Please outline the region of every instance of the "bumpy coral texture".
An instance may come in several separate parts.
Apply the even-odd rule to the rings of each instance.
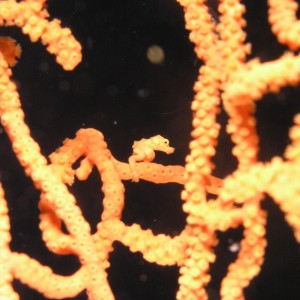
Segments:
[[[271,62],[263,63],[256,59],[248,61],[247,56],[251,51],[250,45],[245,43],[246,35],[243,29],[246,24],[244,17],[245,7],[237,0],[220,0],[218,8],[220,15],[217,25],[212,19],[204,0],[177,0],[184,10],[186,27],[190,32],[190,41],[195,44],[195,52],[203,64],[199,70],[199,76],[194,86],[195,95],[192,103],[193,119],[189,154],[185,166],[165,166],[154,163],[155,151],[162,151],[170,155],[174,150],[163,136],[157,136],[133,142],[133,152],[126,163],[117,161],[107,147],[103,134],[95,129],[79,129],[74,139],[66,139],[61,147],[47,158],[42,155],[38,143],[33,139],[25,122],[17,87],[11,79],[12,69],[22,51],[15,41],[8,37],[0,37],[0,110],[1,122],[11,142],[13,150],[23,168],[41,194],[39,205],[40,213],[40,228],[45,244],[50,251],[58,255],[72,254],[78,257],[81,266],[74,274],[67,276],[57,275],[48,267],[26,254],[12,251],[10,247],[11,240],[9,215],[3,189],[0,184],[0,299],[12,300],[21,299],[11,285],[15,278],[50,299],[62,299],[75,296],[85,290],[90,300],[115,299],[107,278],[106,271],[110,264],[109,255],[113,248],[113,242],[118,241],[127,246],[133,252],[141,252],[145,260],[161,265],[178,265],[180,274],[177,299],[192,300],[207,299],[206,286],[210,280],[210,264],[216,260],[214,248],[218,241],[216,234],[242,225],[244,234],[236,260],[229,266],[227,274],[222,282],[220,294],[223,300],[244,299],[243,290],[259,272],[264,259],[266,244],[266,213],[260,205],[265,193],[271,196],[284,214],[286,221],[293,229],[296,240],[300,243],[300,115],[296,115],[290,133],[291,144],[286,149],[284,158],[274,157],[270,162],[264,163],[257,161],[258,139],[254,114],[255,102],[268,92],[278,92],[283,86],[296,85],[300,82],[300,55],[294,52],[299,48],[299,24],[296,18],[297,5],[295,1],[269,0],[269,24],[278,41],[289,49],[283,56]],[[139,224],[125,225],[122,219],[122,212],[125,204],[123,180],[145,180],[157,183],[175,182],[183,185],[182,197],[183,210],[186,214],[186,226],[175,238],[162,234],[154,235],[150,229],[144,231]],[[49,20],[44,0],[29,0],[25,1],[3,0],[0,4],[0,26],[17,26],[35,42],[39,40],[66,70],[72,70],[81,60],[81,47],[68,28],[61,28],[59,19]],[[67,186],[73,184],[75,176],[81,180],[86,180],[94,167],[101,175],[103,198],[103,210],[94,234]],[[213,167],[212,158],[215,154],[220,127],[216,119],[221,102],[229,118],[226,130],[234,144],[232,152],[238,162],[237,170],[222,180],[212,176]],[[75,161],[80,161],[79,167],[74,168]],[[213,199],[209,198],[210,193],[217,196]]]

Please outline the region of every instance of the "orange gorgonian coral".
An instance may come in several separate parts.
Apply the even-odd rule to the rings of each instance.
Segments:
[[[63,299],[75,296],[85,291],[89,300],[116,299],[107,276],[111,255],[116,241],[128,247],[131,252],[140,252],[145,261],[163,266],[178,266],[179,272],[177,299],[199,300],[208,298],[206,287],[211,279],[210,265],[216,261],[215,248],[218,242],[217,233],[239,227],[243,229],[243,236],[236,259],[230,264],[221,284],[220,295],[223,300],[244,299],[244,290],[259,273],[263,263],[267,244],[266,233],[267,214],[261,204],[265,194],[269,195],[281,210],[298,243],[300,242],[300,114],[294,116],[294,124],[290,130],[290,142],[283,157],[274,157],[266,163],[258,160],[259,140],[254,112],[256,103],[267,93],[276,93],[286,86],[297,86],[300,80],[300,63],[298,51],[299,24],[296,15],[298,7],[296,1],[268,0],[268,18],[271,29],[278,42],[286,47],[286,53],[273,61],[263,62],[256,58],[249,59],[252,46],[246,42],[245,6],[239,0],[218,0],[218,19],[212,18],[205,0],[178,0],[184,11],[186,27],[190,32],[189,39],[195,46],[194,51],[202,64],[194,88],[195,95],[191,107],[193,115],[191,138],[185,166],[173,165],[167,166],[153,162],[156,150],[170,154],[175,151],[167,139],[159,135],[133,142],[132,153],[126,162],[118,161],[109,150],[103,134],[92,128],[78,130],[74,138],[64,140],[63,145],[50,155],[46,156],[24,120],[25,116],[16,84],[12,80],[12,67],[21,53],[20,47],[12,38],[0,38],[0,111],[1,123],[11,143],[13,151],[24,171],[40,193],[39,208],[39,227],[44,243],[48,250],[57,255],[73,255],[78,259],[79,267],[71,275],[58,275],[49,267],[27,254],[12,250],[11,224],[4,189],[0,184],[0,299],[14,300],[21,298],[11,285],[15,279],[51,299]],[[127,225],[121,217],[127,202],[124,183],[127,179],[139,184],[139,180],[160,184],[175,182],[184,185],[181,195],[183,211],[186,215],[186,222],[182,231],[176,235],[156,234],[138,224]],[[2,0],[0,4],[0,26],[17,26],[34,42],[40,40],[50,54],[54,54],[57,62],[66,70],[73,70],[81,60],[81,46],[68,28],[63,28],[59,19],[51,19],[44,0]],[[102,204],[103,209],[94,233],[70,189],[76,179],[86,180],[94,168],[101,178]],[[226,130],[233,143],[232,152],[237,161],[237,169],[222,180],[212,175],[214,167],[213,161],[220,132],[220,125],[217,120],[221,105],[228,116]]]

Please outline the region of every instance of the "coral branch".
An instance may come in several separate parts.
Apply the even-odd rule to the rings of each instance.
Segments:
[[[130,252],[140,252],[146,261],[164,266],[178,266],[179,272],[177,299],[204,300],[208,298],[206,288],[211,279],[210,265],[216,261],[215,248],[218,242],[218,233],[239,227],[244,231],[236,259],[229,265],[228,270],[222,281],[220,295],[223,300],[244,300],[244,290],[259,273],[264,260],[267,242],[266,233],[267,213],[261,204],[265,194],[270,196],[282,212],[288,225],[292,228],[296,240],[300,244],[300,115],[296,115],[290,133],[291,143],[287,147],[283,158],[275,157],[269,162],[260,162],[258,158],[259,144],[255,115],[256,101],[263,101],[262,97],[268,92],[277,93],[285,86],[297,86],[300,81],[300,65],[299,54],[292,52],[299,48],[299,22],[296,18],[297,5],[295,1],[269,0],[269,23],[279,42],[288,47],[290,51],[275,60],[263,63],[256,58],[248,61],[251,45],[246,43],[245,18],[246,7],[237,0],[220,0],[218,8],[220,16],[216,22],[212,20],[208,6],[204,0],[178,0],[184,11],[186,27],[190,32],[189,38],[195,45],[195,54],[203,62],[194,86],[195,95],[191,107],[193,114],[191,138],[185,166],[173,165],[165,166],[154,162],[156,150],[170,154],[174,152],[167,139],[159,135],[133,142],[133,151],[127,163],[118,161],[109,150],[102,133],[94,128],[78,130],[74,138],[64,140],[63,145],[48,157],[44,156],[37,141],[33,138],[27,125],[16,84],[12,80],[12,67],[20,56],[21,47],[11,38],[0,38],[0,116],[3,127],[10,140],[15,155],[26,174],[40,193],[40,230],[47,249],[57,255],[74,255],[81,265],[73,274],[66,276],[56,274],[52,269],[26,254],[12,251],[10,221],[3,188],[0,183],[0,299],[19,300],[19,295],[13,290],[12,283],[15,278],[50,299],[65,299],[86,291],[89,300],[111,300],[115,298],[108,281],[107,270],[110,265],[110,253],[114,250],[113,243],[117,241],[128,247]],[[181,196],[183,203],[182,208],[186,216],[186,225],[178,235],[155,234],[149,229],[142,228],[140,224],[126,224],[121,217],[126,204],[124,180],[133,180],[137,185],[140,179],[157,184],[175,183],[183,185]],[[62,28],[58,19],[49,21],[49,14],[45,7],[45,0],[2,0],[0,4],[0,26],[17,26],[35,42],[40,39],[50,53],[55,55],[57,62],[66,70],[72,70],[81,60],[81,47],[69,28]],[[102,193],[102,212],[98,217],[96,229],[93,233],[69,187],[77,180],[87,180],[94,167],[99,174]],[[228,116],[227,131],[234,145],[232,151],[237,160],[237,169],[222,180],[211,175],[215,166],[212,161],[216,153],[220,127],[216,119],[222,107]]]

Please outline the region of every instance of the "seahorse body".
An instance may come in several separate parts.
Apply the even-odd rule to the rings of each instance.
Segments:
[[[134,142],[132,148],[134,153],[129,157],[128,161],[133,173],[133,181],[138,183],[139,179],[137,172],[136,167],[137,162],[150,162],[154,160],[155,156],[155,151],[165,152],[166,154],[170,154],[174,152],[175,148],[169,146],[169,140],[160,135],[156,135],[148,139],[143,139]]]

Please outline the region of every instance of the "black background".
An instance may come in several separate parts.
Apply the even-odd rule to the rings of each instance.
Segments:
[[[21,44],[23,51],[20,61],[13,71],[13,78],[18,86],[24,111],[33,136],[39,143],[44,154],[48,155],[58,147],[66,137],[73,137],[78,129],[92,127],[102,131],[112,152],[118,160],[126,161],[130,155],[133,141],[158,134],[165,135],[177,151],[172,155],[158,155],[157,160],[165,164],[183,164],[187,153],[191,123],[190,103],[193,96],[192,88],[200,64],[193,52],[193,46],[188,39],[188,32],[184,29],[183,10],[174,0],[53,0],[47,2],[51,18],[59,18],[64,26],[70,27],[83,48],[83,61],[73,72],[67,72],[55,63],[55,58],[47,53],[40,43],[31,43],[18,27],[1,28],[0,34],[12,36]],[[49,253],[42,242],[38,228],[38,215],[37,204],[39,195],[23,172],[12,152],[7,136],[3,131],[0,137],[0,177],[6,191],[6,197],[9,204],[13,239],[10,247],[15,251],[24,252],[53,268],[58,274],[70,274],[79,267],[75,257],[59,257]],[[261,273],[245,291],[246,299],[300,299],[300,270],[299,247],[295,242],[291,230],[284,221],[283,216],[271,200],[266,198],[261,205],[269,211],[267,230],[268,244],[265,261]],[[111,267],[108,271],[109,280],[116,299],[121,300],[158,299],[175,299],[177,289],[178,267],[163,267],[145,262],[140,254],[133,254],[123,245],[115,243],[115,250],[110,257]],[[150,228],[156,233],[164,233],[176,236],[185,226],[185,216],[181,209],[180,186],[175,184],[159,185],[142,182],[137,184],[126,182],[126,202],[122,220],[127,224],[138,223],[144,228]],[[267,161],[275,155],[281,155],[289,142],[288,131],[295,113],[299,112],[299,90],[295,88],[285,88],[276,95],[267,95],[257,105],[258,131],[260,135],[260,160]],[[288,49],[279,45],[267,25],[266,1],[245,1],[248,39],[253,45],[251,58],[258,57],[263,61],[275,59]],[[94,172],[86,182],[76,182],[71,189],[91,226],[94,232],[101,213],[101,194],[98,174]],[[230,251],[230,246],[242,238],[242,231],[238,229],[219,234],[220,242],[216,249],[218,259],[211,269],[212,280],[208,288],[210,299],[219,299],[218,293],[221,280],[225,275],[229,262],[234,260],[236,254]],[[215,175],[223,178],[235,169],[236,163],[231,154],[232,145],[225,133],[226,116],[223,111],[218,119],[223,126],[217,151]],[[151,64],[145,55],[150,45],[159,45],[164,51],[166,60],[160,65]],[[13,286],[20,294],[22,299],[45,299],[40,295],[15,281]],[[217,20],[217,12],[214,1],[208,1],[213,17]],[[75,299],[87,299],[84,292]]]

